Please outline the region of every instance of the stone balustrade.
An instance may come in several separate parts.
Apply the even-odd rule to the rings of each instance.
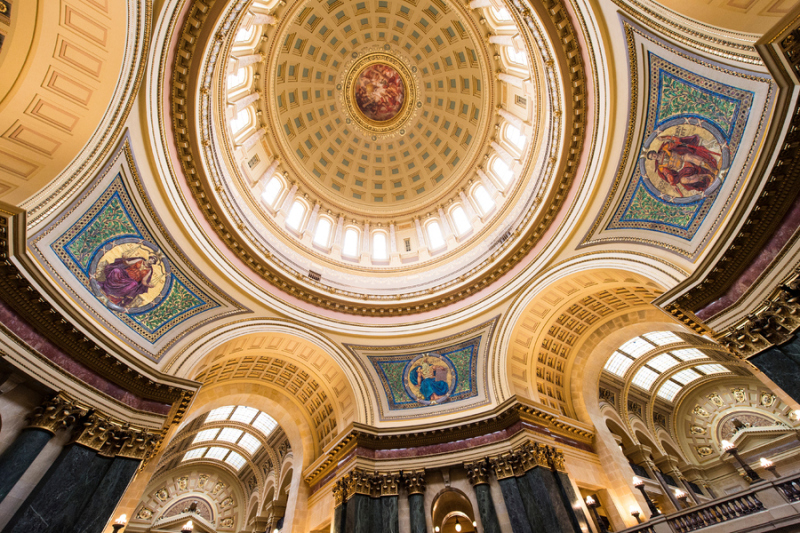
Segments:
[[[777,528],[800,524],[800,475],[794,474],[780,479],[755,483],[748,490],[729,495],[667,515],[659,516],[637,526],[624,530],[624,533],[685,533],[701,530],[705,533],[731,533],[758,530],[761,525]]]

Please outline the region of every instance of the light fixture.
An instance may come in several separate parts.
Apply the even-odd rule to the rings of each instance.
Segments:
[[[637,476],[633,476],[633,483],[634,487],[638,489],[641,493],[647,504],[652,516],[657,516],[661,514],[645,490],[644,486],[645,484],[643,480]]]
[[[644,481],[642,479],[637,476],[633,476],[632,480],[633,482],[634,487],[638,488],[644,485]]]
[[[112,525],[113,531],[114,533],[118,533],[122,528],[124,528],[127,522],[127,516],[126,514],[122,514]]]
[[[477,521],[473,521],[472,523],[473,527],[475,527],[476,529],[477,525]]]
[[[440,529],[440,527],[439,526],[435,526],[434,531],[437,533],[439,533]]]
[[[458,517],[456,520],[455,529],[456,532],[460,532],[462,529],[462,527],[459,522],[459,521]]]
[[[633,516],[637,521],[637,523],[641,523],[641,519],[639,518],[640,514],[640,510],[636,507],[635,506],[631,506],[630,511],[631,516]]]
[[[685,498],[688,496],[686,492],[680,489],[676,489],[674,492],[676,498],[680,499]]]
[[[190,519],[187,523],[182,526],[181,533],[188,533],[193,531],[193,523]]]
[[[594,497],[593,499],[592,496],[587,496],[585,500],[587,507],[590,507],[594,505],[595,503]]]
[[[742,459],[738,453],[736,445],[726,440],[721,440],[721,446],[724,452],[728,453],[734,457],[734,458],[740,465],[746,474],[745,479],[751,483],[762,481],[759,475]]]
[[[726,452],[730,452],[731,453],[736,450],[736,445],[731,442],[727,440],[722,440],[721,442],[722,450]]]
[[[779,477],[777,470],[773,462],[763,457],[760,460],[761,467],[769,471],[777,478]]]
[[[800,421],[800,409],[792,411],[789,415],[789,418],[792,420],[796,421]]]
[[[679,500],[681,505],[684,509],[689,507],[688,500],[688,494],[684,491],[680,489],[676,489],[674,492],[674,496]]]

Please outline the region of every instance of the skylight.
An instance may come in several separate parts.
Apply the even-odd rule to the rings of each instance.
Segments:
[[[246,461],[241,455],[234,451],[231,451],[225,460],[225,462],[232,466],[236,471],[240,470],[242,466],[246,465]]]
[[[640,337],[635,337],[622,345],[619,350],[635,358],[637,358],[654,349],[654,346]]]
[[[649,341],[658,346],[662,346],[683,341],[679,336],[672,332],[668,331],[661,331],[657,332],[652,332],[641,335]]]
[[[668,401],[672,402],[677,394],[679,393],[682,388],[682,386],[672,380],[668,380],[661,386],[657,394],[660,397]]]
[[[678,365],[679,363],[675,358],[668,354],[661,354],[647,361],[647,365],[656,370],[660,373],[665,371],[673,367]]]
[[[210,447],[207,452],[205,456],[206,459],[223,460],[229,451],[227,448],[219,447]]]
[[[243,431],[239,429],[231,428],[223,428],[216,440],[234,443],[240,438],[243,433]]]
[[[699,350],[695,348],[686,348],[688,349],[675,350],[671,352],[671,353],[683,361],[687,361],[708,358],[708,356]]]
[[[188,451],[183,457],[182,461],[185,461],[195,459],[202,457],[205,452],[206,452],[208,448],[204,447],[203,448],[199,448]]]
[[[633,364],[633,360],[625,355],[618,352],[614,352],[606,363],[604,369],[620,377],[624,376],[629,367]]]
[[[691,369],[686,369],[679,372],[672,376],[672,379],[684,385],[702,377],[700,374]]]
[[[253,422],[252,425],[254,428],[260,431],[267,437],[277,425],[277,422],[271,417],[265,413],[261,412],[258,416]]]
[[[251,425],[256,430],[261,432],[264,436],[268,436],[278,425],[276,421],[266,413],[261,412],[254,408],[245,406],[226,406],[211,411],[204,422],[211,422],[229,420]],[[234,428],[224,428],[217,438],[231,442],[235,442],[242,434],[242,430]],[[210,429],[202,432],[214,432],[216,437],[217,429]],[[247,436],[246,431],[243,435]]]
[[[658,378],[659,374],[645,367],[641,367],[632,379],[632,383],[644,389],[649,391],[652,385]]]
[[[244,434],[239,441],[238,445],[244,449],[250,454],[252,455],[260,448],[261,444],[257,438],[252,435],[248,433],[244,433]]]
[[[704,365],[700,365],[695,368],[706,375],[711,374],[723,373],[730,372],[727,368],[721,365],[717,364],[708,364]]]
[[[225,406],[212,410],[207,417],[205,421],[206,423],[215,421],[226,420],[234,410],[235,406]]]
[[[201,431],[196,435],[194,440],[192,444],[207,441],[215,439],[217,434],[220,430],[216,428],[214,429],[209,429]]]

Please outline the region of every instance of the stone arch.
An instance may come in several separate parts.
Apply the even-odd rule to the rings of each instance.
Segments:
[[[236,358],[250,365],[250,371],[267,362],[251,360],[260,357],[273,357],[297,366],[307,373],[320,385],[324,387],[336,414],[337,426],[341,428],[352,422],[370,423],[373,403],[366,380],[341,347],[324,336],[301,325],[281,320],[256,320],[248,322],[230,325],[200,339],[167,362],[166,369],[172,369],[179,378],[198,379],[202,375],[208,380],[211,376],[211,369],[227,361],[228,371]],[[253,375],[245,373],[245,367],[237,365],[235,377]]]
[[[661,286],[637,274],[609,269],[573,273],[555,280],[532,295],[526,297],[526,302],[514,319],[505,347],[506,364],[504,369],[512,393],[542,403],[558,410],[563,414],[572,415],[576,410],[570,394],[570,376],[574,375],[574,359],[591,335],[610,320],[621,319],[626,326],[632,321],[623,319],[634,309],[655,310],[651,303],[661,292]]]

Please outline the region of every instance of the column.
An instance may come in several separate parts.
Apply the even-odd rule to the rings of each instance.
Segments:
[[[73,424],[81,412],[71,399],[58,395],[47,400],[32,412],[29,419],[30,425],[24,429],[11,445],[0,456],[0,502],[4,499],[37,457],[47,443],[57,430],[68,427]]]
[[[497,477],[503,496],[513,533],[533,533],[515,475],[510,454],[503,454],[505,455],[489,459],[490,463]],[[537,529],[537,533],[544,530]]]
[[[361,256],[361,260],[365,261],[369,259],[371,254],[370,226],[368,221],[365,221],[362,231]]]
[[[504,160],[509,166],[509,167],[513,168],[516,161],[514,157],[508,151],[495,141],[491,141],[491,145],[500,158]]]
[[[347,487],[345,499],[346,503],[345,510],[345,524],[344,531],[348,533],[371,533],[371,475],[357,468],[346,475],[344,479]]]
[[[486,173],[482,168],[478,167],[477,169],[477,173],[482,183],[492,198],[496,201],[499,191],[490,177]]]
[[[384,533],[399,533],[398,499],[399,495],[400,475],[399,471],[386,474],[381,474],[380,497],[380,512],[379,523],[374,525],[373,531],[380,531]]]
[[[251,21],[251,24],[261,25],[265,24],[272,25],[276,24],[278,21],[277,17],[267,14],[253,14],[253,17]]]
[[[502,108],[498,108],[498,114],[505,120],[513,125],[522,132],[523,132],[526,125],[524,121],[519,117],[508,111]]]
[[[398,255],[396,237],[396,227],[394,223],[395,222],[391,222],[389,226],[389,245],[390,257],[393,258]]]
[[[241,98],[233,103],[234,115],[235,115],[243,109],[252,103],[258,100],[260,96],[257,91],[256,91]]]
[[[287,216],[290,208],[295,199],[298,188],[297,184],[293,184],[290,190],[284,200],[280,210],[281,213],[284,217]]]
[[[583,503],[582,498],[575,490],[571,480],[566,472],[564,456],[561,450],[550,448],[549,458],[551,467],[560,491],[565,507],[566,512],[569,514],[572,524],[576,532],[586,531],[590,531],[589,521],[583,510]]]
[[[344,216],[340,214],[338,218],[333,241],[333,250],[334,250],[340,253],[342,248],[343,231],[344,223]]]
[[[241,68],[264,60],[264,56],[260,54],[252,54],[234,58],[237,60],[235,66],[231,71],[234,72]]]
[[[112,430],[106,432],[107,437],[99,452],[101,456],[114,456],[101,481],[97,484],[81,511],[71,533],[101,533],[142,462],[150,456],[162,437],[147,430],[139,428],[113,426]],[[112,425],[104,421],[106,427]]]
[[[427,250],[427,245],[419,219],[420,218],[415,218],[414,220],[418,241],[420,251]]]
[[[335,482],[333,489],[334,503],[334,512],[331,527],[331,533],[345,533],[345,506],[346,484],[343,479],[340,479]]]
[[[261,176],[257,181],[262,184],[262,189],[265,188],[269,181],[275,173],[280,163],[279,157],[271,161],[267,168]]]
[[[247,151],[257,144],[262,137],[265,137],[266,129],[262,127],[255,131],[243,141],[242,146],[243,150]]]
[[[749,358],[748,361],[752,363],[771,380],[794,400],[800,402],[800,357],[800,341],[796,335],[790,341],[779,346],[774,346]]]
[[[437,209],[440,219],[444,238],[448,245],[455,244],[455,237],[453,233],[443,208],[440,205]]]
[[[307,234],[314,232],[315,225],[320,207],[320,203],[315,203],[304,230],[303,233],[304,237]]]
[[[558,489],[552,476],[547,459],[546,448],[533,442],[515,450],[514,457],[517,463],[515,472],[527,513],[534,531],[544,531],[556,533],[572,533],[567,527],[569,523],[569,518],[562,508],[561,502],[558,498]]]
[[[490,35],[487,41],[491,44],[495,44],[503,46],[513,46],[513,36],[509,35]]]
[[[459,196],[462,202],[462,205],[471,223],[474,227],[477,222],[479,218],[470,200],[462,188],[459,192]]]
[[[425,470],[419,470],[405,475],[405,481],[408,493],[410,512],[410,533],[427,533],[428,531],[426,515],[424,505],[425,479]]]
[[[489,485],[489,468],[485,462],[464,463],[464,465],[470,482],[475,492],[479,514],[480,515],[484,533],[501,533],[496,511],[491,495]]]

